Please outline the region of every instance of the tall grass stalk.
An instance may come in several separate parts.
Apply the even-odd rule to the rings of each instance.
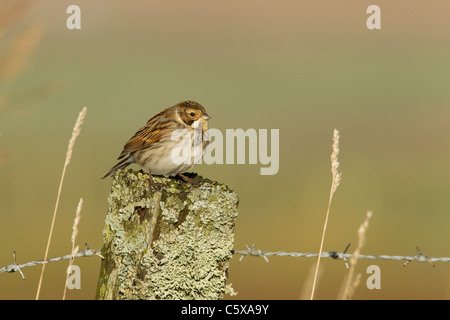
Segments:
[[[69,142],[68,149],[62,173],[58,190],[57,197],[50,229],[46,248],[44,258],[44,263],[43,263],[40,277],[37,291],[36,296],[36,300],[40,299],[39,298],[41,288],[45,269],[47,259],[53,231],[61,193],[66,170],[70,162],[75,142],[81,130],[81,126],[84,120],[87,110],[85,106],[80,113],[73,129],[72,137]]]
[[[350,261],[350,268],[345,285],[343,293],[341,299],[346,300],[351,298],[356,288],[360,282],[360,275],[358,275],[356,279],[352,283],[355,268],[362,248],[366,241],[366,232],[368,228],[370,219],[372,215],[372,211],[368,211],[366,215],[366,219],[360,226],[358,230],[358,245],[354,252],[352,257]]]
[[[66,277],[63,296],[63,300],[65,300],[66,294],[68,277],[75,258],[75,256],[78,252],[79,247],[77,245],[75,248],[75,243],[78,232],[78,225],[81,218],[81,211],[83,203],[83,199],[81,197],[78,205],[73,225],[73,229],[71,238],[72,246],[71,254],[72,256],[70,260],[69,261],[69,265],[66,273]]]
[[[339,164],[338,160],[339,152],[339,137],[340,139],[339,131],[335,129],[333,135],[333,140],[331,158],[331,164],[332,180],[327,211],[324,224],[319,252],[313,282],[310,298],[313,301],[315,292],[318,273],[323,247],[329,216],[331,205],[332,199],[335,192],[340,183],[341,178],[341,174],[338,170]]]

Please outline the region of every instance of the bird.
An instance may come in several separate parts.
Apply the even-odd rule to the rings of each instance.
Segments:
[[[194,165],[200,161],[206,148],[209,143],[208,134],[208,122],[211,118],[207,113],[205,109],[200,103],[190,100],[186,100],[164,110],[154,116],[128,140],[118,158],[119,162],[108,171],[102,178],[113,176],[117,170],[122,169],[133,163],[137,163],[149,172],[149,184],[157,190],[159,187],[152,178],[152,174],[157,175],[162,175],[166,177],[179,176],[188,183],[192,185],[192,180],[181,173],[191,169]]]

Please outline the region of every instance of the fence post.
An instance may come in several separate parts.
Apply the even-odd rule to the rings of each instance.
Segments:
[[[234,241],[234,224],[237,216],[238,196],[225,185],[198,176],[193,179],[194,185],[186,185],[181,180],[155,177],[154,181],[162,186],[161,192],[150,190],[147,181],[148,175],[139,172],[121,170],[113,179],[111,192],[108,198],[108,210],[104,232],[104,246],[101,254],[106,258],[102,261],[96,299],[222,299],[227,290],[233,290],[226,286],[227,272]]]

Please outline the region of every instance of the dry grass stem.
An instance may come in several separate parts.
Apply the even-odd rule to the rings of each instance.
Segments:
[[[76,211],[76,216],[74,220],[73,227],[72,235],[71,237],[71,241],[74,247],[74,245],[78,232],[78,225],[81,218],[81,211],[83,203],[83,199],[81,197]],[[72,248],[73,250],[73,246]]]
[[[346,300],[350,300],[354,293],[356,289],[359,285],[361,281],[362,274],[360,273],[359,272],[356,276],[355,280],[352,283],[348,291],[348,295],[346,299]]]
[[[31,7],[37,3],[37,1],[28,1],[6,0],[2,0],[0,3],[0,39],[5,34],[7,29],[18,21],[29,11]]]
[[[302,289],[299,295],[299,300],[306,300],[310,299],[310,293],[311,295],[310,289],[312,286],[315,274],[315,267],[316,266],[312,265],[311,266],[306,277],[305,276],[305,281]],[[323,274],[324,270],[323,265],[320,265],[317,278],[317,282],[319,282]]]
[[[327,211],[324,224],[319,252],[311,292],[310,299],[313,300],[316,286],[318,273],[323,247],[327,226],[333,196],[339,185],[341,180],[341,174],[338,170],[339,166],[338,158],[339,154],[339,137],[340,139],[339,131],[335,128],[333,135],[333,140],[331,158],[331,164],[332,180]]]
[[[7,44],[1,46],[0,59],[0,84],[2,85],[11,81],[19,75],[24,69],[33,53],[35,52],[42,37],[44,29],[42,24],[34,23],[14,34],[13,28],[26,14],[29,10],[37,1],[2,0],[0,3],[0,39]],[[1,90],[0,95],[0,109],[4,109],[6,106],[10,107],[11,103],[5,90]],[[11,39],[3,40],[2,37],[9,33],[13,34]],[[19,96],[21,98],[28,96],[22,92]]]
[[[333,141],[331,159],[332,182],[332,186],[330,192],[330,203],[332,197],[340,183],[342,174],[338,172],[339,164],[338,160],[339,152],[339,137],[340,139],[339,131],[335,129],[334,132],[333,137]]]
[[[72,136],[69,142],[67,155],[66,156],[65,165],[64,169],[69,163],[71,159],[75,142],[81,130],[81,126],[84,120],[87,110],[85,106],[80,113],[75,126],[74,127],[73,131]]]
[[[353,256],[350,260],[350,268],[342,296],[342,299],[345,300],[350,299],[356,288],[359,284],[359,280],[358,278],[352,283],[355,267],[357,263],[361,250],[364,245],[366,241],[366,233],[369,225],[369,221],[372,215],[372,211],[368,211],[366,215],[366,219],[361,225],[358,230],[358,245],[353,254]]]
[[[54,226],[55,222],[56,215],[58,208],[65,174],[67,167],[70,162],[75,142],[81,130],[81,126],[84,120],[87,110],[85,106],[80,113],[77,120],[73,130],[72,136],[69,142],[68,149],[66,156],[65,162],[62,173],[58,190],[56,202],[52,220],[48,239],[45,253],[44,258],[44,263],[47,259]],[[37,301],[39,299],[40,291],[46,264],[45,262],[42,266],[42,269],[40,277],[36,297]]]
[[[0,60],[0,79],[10,81],[14,79],[24,68],[31,55],[34,53],[42,37],[44,29],[42,25],[35,24],[24,30],[9,46],[10,50],[3,55]]]
[[[79,248],[79,246],[75,247],[75,243],[78,232],[78,225],[81,218],[81,211],[83,204],[83,200],[81,197],[78,205],[73,225],[73,229],[71,237],[72,247],[71,253],[72,257],[69,261],[69,265],[66,273],[66,277],[63,296],[63,300],[65,300],[67,288],[67,284],[69,273],[73,264],[75,257],[78,252]]]

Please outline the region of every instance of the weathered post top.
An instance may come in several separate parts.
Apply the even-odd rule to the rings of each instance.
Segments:
[[[148,175],[141,172],[119,170],[113,179],[111,192],[108,198],[108,210],[104,232],[104,246],[101,254],[106,258],[102,261],[97,291],[97,299],[222,299],[227,291],[233,292],[232,288],[226,286],[227,272],[234,241],[234,225],[238,210],[238,196],[225,185],[197,176],[193,179],[193,185],[187,185],[182,181],[172,178],[155,177],[154,181],[162,186],[161,191],[153,191],[147,183]]]

